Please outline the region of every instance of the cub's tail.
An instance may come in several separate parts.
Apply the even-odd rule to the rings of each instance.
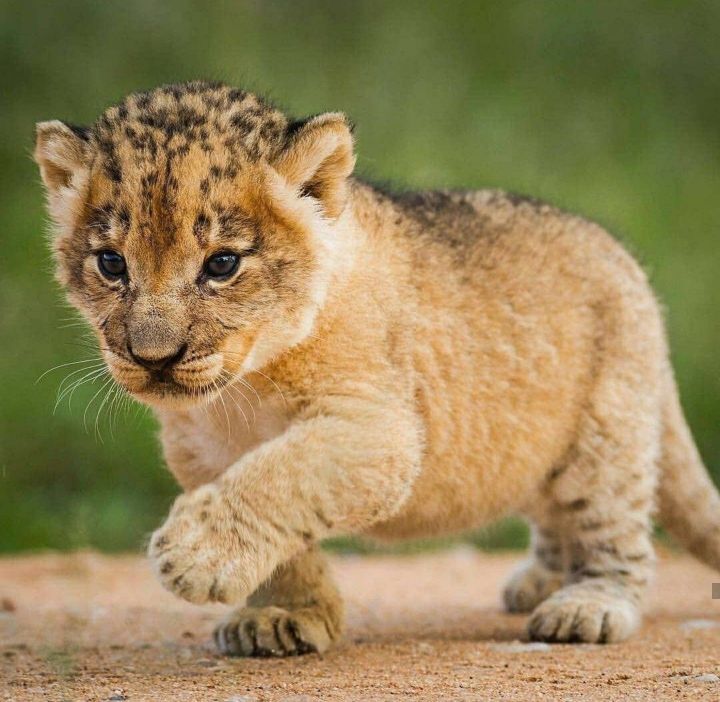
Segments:
[[[674,380],[670,376],[663,411],[663,434],[660,460],[659,507],[660,523],[697,558],[720,571],[720,496],[705,468],[683,414]]]

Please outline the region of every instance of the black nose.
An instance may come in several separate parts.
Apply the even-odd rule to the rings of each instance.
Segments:
[[[187,350],[187,344],[183,344],[179,349],[171,354],[163,357],[153,357],[136,355],[128,343],[128,351],[135,362],[148,369],[154,371],[161,371],[166,370],[181,360]]]

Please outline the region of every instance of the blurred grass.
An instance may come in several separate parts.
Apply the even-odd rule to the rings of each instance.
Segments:
[[[162,465],[149,416],[120,415],[112,438],[106,420],[101,421],[103,443],[96,439],[92,407],[86,432],[82,411],[99,386],[77,390],[71,411],[64,403],[52,414],[56,388],[68,367],[35,381],[47,368],[93,355],[77,327],[62,328],[69,314],[52,283],[44,238],[42,195],[31,159],[33,122],[53,118],[86,123],[128,91],[204,76],[263,91],[296,114],[342,109],[358,124],[359,172],[417,187],[498,186],[535,195],[595,218],[619,235],[644,262],[667,309],[674,360],[688,416],[704,456],[716,479],[720,476],[720,326],[718,318],[720,242],[720,52],[718,41],[720,3],[666,0],[549,1],[362,2],[133,0],[122,2],[0,0],[1,100],[0,155],[0,551],[91,546],[112,550],[136,548],[161,518],[176,489]],[[522,544],[527,534],[515,521],[469,540],[484,547]],[[335,547],[368,548],[345,540]]]

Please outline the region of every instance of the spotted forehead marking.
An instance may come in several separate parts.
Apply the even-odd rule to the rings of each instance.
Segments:
[[[154,224],[146,228],[156,237],[173,237],[175,232],[180,189],[189,187],[182,171],[195,147],[204,155],[192,164],[199,203],[207,199],[217,183],[234,180],[247,164],[270,158],[285,146],[293,128],[284,114],[253,94],[221,84],[194,82],[185,84],[164,86],[148,92],[132,94],[121,103],[107,110],[91,130],[102,170],[111,183],[114,197],[118,200],[131,181],[139,217]],[[202,241],[207,237],[208,225],[201,219],[192,226],[196,237]]]
[[[92,130],[96,144],[103,157],[104,172],[112,182],[123,182],[123,164],[119,152],[122,146],[129,145],[137,158],[150,161],[161,155],[170,162],[189,153],[191,144],[197,144],[203,152],[216,156],[212,177],[235,177],[240,160],[254,161],[272,156],[286,141],[289,133],[287,116],[252,93],[220,84],[194,82],[185,84],[164,86],[148,92],[131,94],[121,103],[107,110],[100,118]]]

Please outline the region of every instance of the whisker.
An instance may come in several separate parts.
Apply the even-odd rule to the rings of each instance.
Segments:
[[[218,393],[218,397],[222,404],[225,415],[226,421],[226,437],[229,442],[230,436],[230,421],[229,417],[222,393],[215,380],[213,380],[213,384]]]
[[[71,405],[72,397],[77,388],[86,383],[94,384],[96,380],[104,376],[107,372],[107,368],[99,368],[91,371],[79,379],[77,379],[71,383],[61,392],[59,392],[53,409],[53,414],[55,413],[59,405],[66,396],[68,397],[68,406],[70,409]]]
[[[100,388],[92,397],[86,406],[83,416],[83,424],[86,432],[88,432],[87,419],[87,414],[91,406],[100,393],[113,381],[111,376]]]
[[[102,359],[94,358],[86,359],[59,364],[47,370],[39,376],[35,382],[35,384],[39,383],[45,376],[52,372],[61,368],[73,365],[93,363]]]
[[[252,411],[253,417],[253,424],[257,423],[256,422],[256,415],[255,410],[252,404],[244,394],[238,388],[231,385],[226,385],[228,391],[229,391],[234,389],[240,393],[243,398],[249,405]],[[243,409],[240,405],[236,398],[229,394],[229,399],[232,400],[238,410],[239,410],[243,417],[247,426],[248,431],[250,431],[250,425],[246,415]],[[232,378],[232,376],[225,371],[223,371],[227,377]]]
[[[250,371],[260,375],[268,380],[275,388],[280,395],[287,409],[288,404],[286,399],[281,389],[275,381],[271,378],[259,370],[255,369],[256,370]]]
[[[98,408],[95,419],[94,426],[94,432],[97,439],[100,443],[104,443],[101,433],[99,429],[99,423],[100,419],[103,409],[108,401],[108,398],[112,396],[114,392],[114,387],[112,384],[105,394],[103,399]],[[111,438],[114,438],[111,431]],[[107,382],[106,384],[103,387],[107,386]]]
[[[236,380],[250,389],[255,395],[258,401],[259,407],[262,407],[262,398],[252,384],[247,381],[241,377]]]
[[[89,375],[105,366],[104,362],[90,367],[83,367],[67,374],[62,380],[58,386],[57,395],[61,394],[66,386],[67,383],[73,383],[70,379],[80,374],[87,374]]]

